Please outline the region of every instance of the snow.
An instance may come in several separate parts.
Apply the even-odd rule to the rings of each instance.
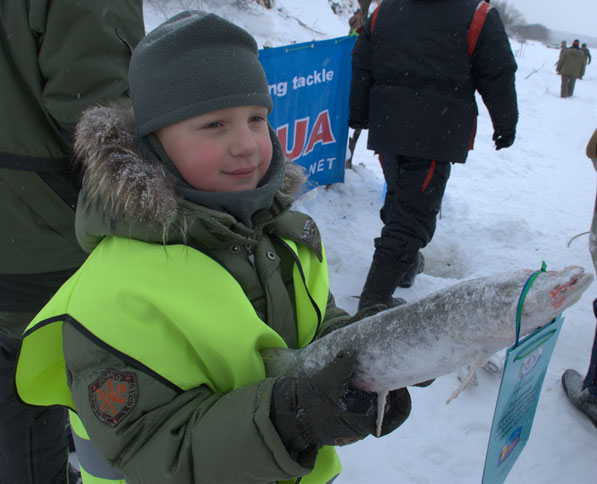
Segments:
[[[584,80],[578,81],[574,98],[559,98],[560,79],[553,70],[559,51],[536,43],[521,44],[511,41],[519,67],[517,77],[520,117],[515,146],[496,152],[491,141],[492,127],[486,110],[479,98],[480,114],[476,144],[465,165],[453,165],[434,239],[424,250],[426,267],[411,289],[398,289],[394,295],[413,301],[460,281],[520,269],[538,270],[544,260],[550,270],[577,264],[593,272],[586,234],[568,243],[573,236],[589,230],[595,198],[596,174],[585,154],[585,146],[597,123],[597,71],[589,64]],[[411,388],[413,407],[410,418],[391,435],[378,439],[372,437],[338,450],[345,469],[334,484],[443,483],[480,483],[500,377],[480,370],[478,387],[468,388],[447,406],[445,401],[459,384],[455,373],[440,378],[427,388]],[[568,403],[559,378],[568,367],[586,373],[595,329],[591,301],[597,294],[595,281],[577,304],[564,312],[565,321],[546,376],[530,439],[505,482],[527,484],[553,483],[588,484],[597,482],[594,459],[597,446],[597,432],[588,419]],[[295,206],[311,215],[319,225],[327,252],[332,290],[339,305],[353,314],[373,254],[373,240],[380,232],[379,212],[384,181],[377,159],[366,148],[366,131],[358,142],[353,162],[354,170],[347,170],[345,183],[308,192]],[[348,10],[341,16],[334,15],[327,0],[276,0],[273,11],[250,5],[244,12],[235,8],[239,0],[198,1],[205,11],[216,13],[243,26],[255,36],[261,48],[268,40],[271,46],[343,36],[348,32]],[[147,30],[157,26],[165,18],[158,10],[146,8]]]

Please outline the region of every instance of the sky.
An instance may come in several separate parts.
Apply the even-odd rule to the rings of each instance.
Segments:
[[[527,23],[540,23],[551,29],[597,37],[597,29],[595,21],[597,18],[597,0],[504,0],[522,13]]]
[[[559,97],[560,79],[552,69],[559,52],[531,41],[523,47],[511,40],[518,64],[517,83],[520,117],[515,144],[509,149],[495,151],[491,138],[493,130],[486,109],[479,100],[479,123],[475,146],[465,165],[455,165],[448,183],[435,236],[423,251],[427,265],[411,289],[398,289],[395,295],[413,302],[459,282],[521,269],[538,270],[544,260],[549,271],[577,264],[594,273],[588,249],[588,236],[573,237],[589,230],[594,208],[597,176],[585,154],[586,143],[597,126],[597,65],[589,65],[583,81],[577,81],[575,95],[567,100]],[[430,387],[410,389],[413,405],[409,419],[393,433],[380,439],[372,437],[338,449],[344,470],[334,484],[480,484],[490,430],[501,376],[479,370],[478,386],[468,388],[450,404],[444,403],[459,384],[457,372],[438,378]],[[529,441],[506,479],[506,484],[595,484],[596,428],[569,403],[561,387],[561,375],[569,367],[586,374],[596,325],[590,301],[597,295],[597,282],[593,282],[579,302],[564,312],[565,320],[546,375]],[[299,199],[294,207],[311,215],[318,224],[327,253],[331,285],[337,304],[353,314],[373,254],[373,241],[382,227],[378,216],[384,183],[378,160],[366,148],[366,132],[361,135],[353,161],[354,169],[346,171],[345,183],[314,189]],[[277,10],[240,12],[230,6],[237,2],[230,0],[204,3],[205,9],[240,24],[256,36],[260,45],[269,39],[275,46],[321,38],[345,36],[348,20],[331,14],[328,0],[277,0]],[[148,30],[164,19],[148,10],[146,20]],[[307,32],[297,19],[311,28]]]

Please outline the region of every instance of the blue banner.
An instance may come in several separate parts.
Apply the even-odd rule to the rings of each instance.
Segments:
[[[356,37],[349,36],[329,40],[297,44],[260,50],[259,55],[268,80],[269,90],[274,102],[274,108],[269,118],[270,123],[277,133],[287,158],[304,167],[308,178],[307,188],[344,181],[344,174],[348,133],[348,103],[351,73],[350,59]]]
[[[499,484],[503,483],[529,438],[546,371],[560,331],[564,320],[560,314],[550,323],[540,328],[508,350],[489,440],[483,476],[482,484]]]

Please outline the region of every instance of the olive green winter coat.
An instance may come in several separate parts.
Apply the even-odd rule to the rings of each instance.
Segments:
[[[0,239],[0,334],[18,337],[24,328],[26,319],[18,314],[36,312],[71,272],[81,264],[85,256],[78,245],[74,233],[74,205],[77,199],[77,182],[71,166],[72,131],[83,109],[92,105],[118,99],[126,94],[128,89],[128,65],[132,49],[144,35],[142,0],[107,1],[103,0],[9,0],[0,2],[0,173],[0,224],[3,235]]]
[[[583,77],[585,72],[586,60],[585,53],[577,47],[570,47],[562,51],[555,70],[561,75],[566,76],[571,76],[575,78]]]
[[[219,395],[203,385],[181,393],[156,378],[130,359],[93,340],[73,324],[63,324],[64,354],[73,401],[96,449],[132,483],[174,482],[178,484],[221,483],[267,483],[309,474],[314,457],[303,458],[287,453],[269,417],[273,379],[265,379]],[[295,261],[275,236],[280,236],[308,247],[315,252],[322,250],[317,228],[306,214],[290,211],[293,192],[300,177],[296,168],[287,167],[285,183],[275,196],[271,208],[253,216],[254,227],[250,229],[228,214],[197,205],[181,198],[176,188],[176,179],[160,163],[150,161],[135,146],[132,107],[122,105],[88,111],[79,126],[77,144],[85,160],[86,176],[77,214],[77,235],[84,248],[91,251],[105,236],[118,235],[156,243],[181,244],[199,248],[226,268],[239,283],[259,318],[278,333],[289,347],[298,347],[292,270]],[[107,368],[137,374],[138,399],[134,407],[117,426],[110,426],[96,417],[90,397],[90,386]],[[322,327],[347,318],[348,314],[336,307],[330,293]],[[201,311],[189,299],[187,311]],[[273,156],[283,157],[279,144]],[[165,271],[164,280],[176,285],[181,281],[169,281]]]

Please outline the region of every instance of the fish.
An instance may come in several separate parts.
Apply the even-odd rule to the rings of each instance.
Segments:
[[[267,377],[306,377],[316,374],[341,353],[349,352],[357,356],[358,367],[352,381],[355,388],[378,393],[378,415],[383,416],[383,407],[387,393],[392,390],[418,384],[449,374],[467,365],[472,365],[475,369],[483,365],[494,353],[515,344],[518,300],[528,279],[535,271],[517,270],[464,281],[438,291],[421,299],[379,312],[331,332],[300,349],[270,348],[261,351]],[[553,320],[557,315],[577,302],[595,277],[577,265],[558,270],[540,271],[528,291],[522,307],[520,330],[521,338]],[[447,402],[454,398],[465,386],[465,381]],[[382,419],[378,419],[378,435]]]

